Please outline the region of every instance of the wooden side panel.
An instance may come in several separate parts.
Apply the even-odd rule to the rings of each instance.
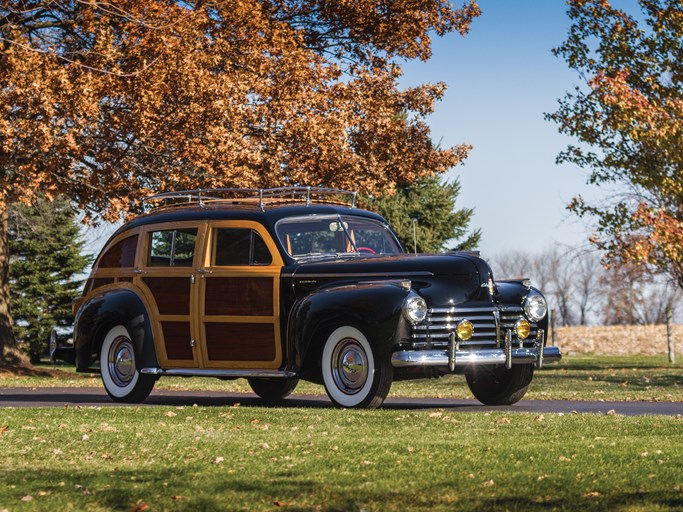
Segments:
[[[206,322],[205,327],[207,352],[209,361],[273,361],[275,357],[275,337],[273,324],[255,323],[214,323]]]
[[[157,304],[160,314],[165,315],[190,315],[190,297],[191,283],[189,275],[181,277],[146,277],[142,280],[149,288]]]
[[[206,277],[205,308],[204,314],[208,316],[217,315],[244,316],[273,316],[273,277],[247,277]]]
[[[126,268],[133,267],[138,239],[138,235],[134,235],[118,242],[107,251],[100,259],[98,263],[98,268]]]
[[[190,343],[191,337],[190,326],[190,322],[166,321],[161,322],[167,358],[173,360],[184,360],[193,361],[193,352]]]

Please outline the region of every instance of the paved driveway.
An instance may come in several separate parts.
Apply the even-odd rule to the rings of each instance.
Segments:
[[[387,409],[449,409],[455,412],[470,412],[493,411],[542,413],[589,413],[602,414],[613,413],[632,416],[641,415],[683,415],[683,402],[626,402],[535,400],[523,400],[512,406],[491,407],[482,405],[475,400],[438,398],[388,398],[383,407]],[[16,387],[14,388],[0,388],[0,407],[56,407],[79,406],[128,406],[111,401],[103,389],[90,387],[76,388],[36,388]],[[141,406],[191,406],[195,404],[202,406],[217,407],[231,406],[238,403],[244,406],[259,406],[264,404],[254,394],[225,393],[213,391],[189,391],[155,390]],[[331,402],[325,396],[295,395],[282,402],[281,407],[332,407]]]

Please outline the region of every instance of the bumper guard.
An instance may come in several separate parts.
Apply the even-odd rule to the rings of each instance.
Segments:
[[[544,348],[540,339],[534,347],[521,347],[513,348],[509,331],[505,338],[504,347],[493,349],[461,350],[453,335],[450,339],[449,348],[445,350],[408,350],[393,352],[391,362],[394,367],[424,366],[437,367],[447,367],[452,373],[457,368],[484,365],[504,365],[509,369],[514,364],[535,364],[540,368],[545,363],[557,362],[561,360],[561,353],[559,348],[554,346]]]

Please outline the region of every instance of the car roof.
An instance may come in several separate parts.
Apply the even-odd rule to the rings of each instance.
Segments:
[[[222,220],[247,220],[259,222],[271,230],[278,221],[284,218],[317,215],[353,215],[386,222],[380,215],[360,208],[321,203],[301,204],[269,205],[263,208],[253,205],[220,203],[208,203],[201,206],[196,204],[180,205],[158,208],[135,218],[125,224],[112,235],[112,239],[122,233],[139,226],[187,221]]]

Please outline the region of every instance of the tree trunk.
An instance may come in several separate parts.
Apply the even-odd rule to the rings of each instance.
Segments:
[[[25,367],[30,365],[25,357],[19,351],[13,334],[12,323],[12,318],[10,308],[10,296],[9,267],[10,259],[8,237],[8,221],[9,215],[8,206],[6,202],[0,199],[0,365]]]

